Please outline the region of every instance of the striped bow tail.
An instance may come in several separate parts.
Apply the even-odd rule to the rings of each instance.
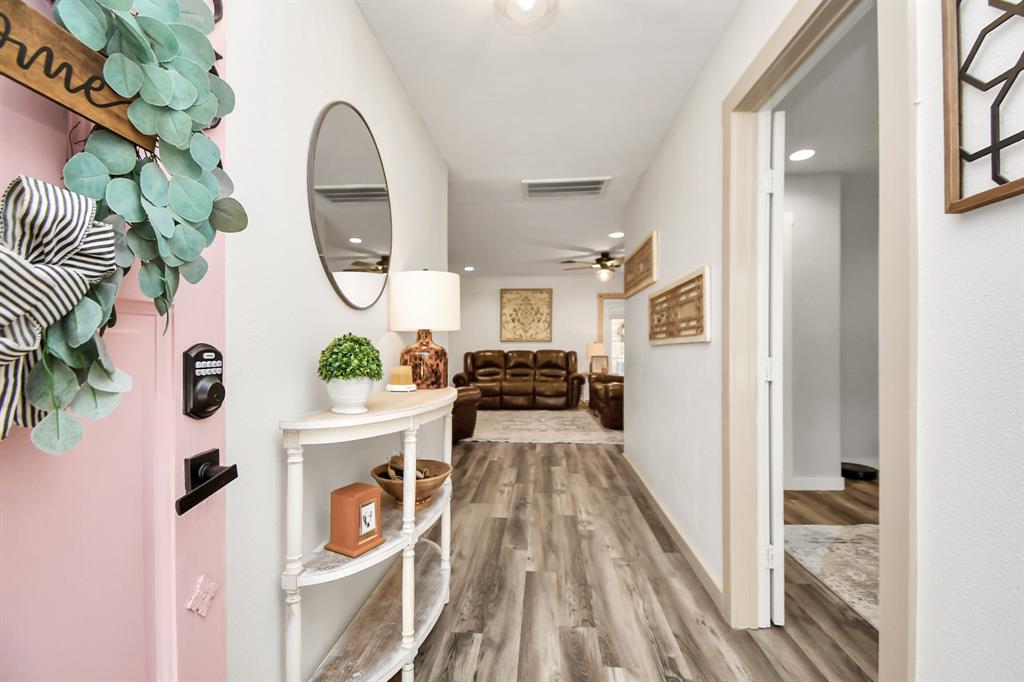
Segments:
[[[86,294],[92,285],[114,272],[115,235],[111,225],[95,221],[96,202],[92,199],[33,178],[21,176],[8,186],[0,202],[0,440],[6,437],[12,425],[33,427],[47,414],[31,404],[24,394],[24,386],[29,373],[42,356],[43,332],[65,316]]]

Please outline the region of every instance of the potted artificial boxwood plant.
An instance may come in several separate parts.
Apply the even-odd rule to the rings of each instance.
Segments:
[[[382,379],[382,365],[379,352],[367,338],[349,334],[336,338],[321,352],[318,368],[319,377],[325,381],[332,403],[331,411],[340,414],[359,414],[367,411],[365,404],[371,392],[373,381]]]

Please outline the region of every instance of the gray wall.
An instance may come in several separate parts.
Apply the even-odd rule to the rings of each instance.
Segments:
[[[786,235],[786,271],[784,315],[785,321],[785,423],[784,480],[787,489],[841,489],[841,380],[840,359],[841,333],[841,178],[835,174],[787,175],[785,191]]]
[[[842,489],[840,462],[851,461],[878,466],[878,227],[877,173],[787,175],[784,207],[788,217],[786,240],[786,391],[785,484],[788,489]]]
[[[878,172],[842,175],[841,311],[841,353],[842,460],[878,466],[878,390]]]

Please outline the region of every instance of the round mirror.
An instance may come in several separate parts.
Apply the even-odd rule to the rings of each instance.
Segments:
[[[357,309],[368,309],[378,300],[386,284],[391,252],[392,228],[388,189],[382,162],[374,139],[362,115],[352,106],[342,101],[327,106],[320,114],[313,132],[308,163],[309,205],[315,241],[325,274],[337,293],[347,305]]]

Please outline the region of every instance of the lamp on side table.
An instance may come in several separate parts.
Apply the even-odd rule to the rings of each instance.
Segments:
[[[448,368],[447,351],[432,340],[432,331],[454,331],[460,329],[460,279],[456,273],[422,270],[391,273],[389,283],[389,306],[390,330],[397,332],[416,331],[416,340],[402,351],[400,364],[412,366],[413,381],[419,389],[435,389],[448,387]]]

